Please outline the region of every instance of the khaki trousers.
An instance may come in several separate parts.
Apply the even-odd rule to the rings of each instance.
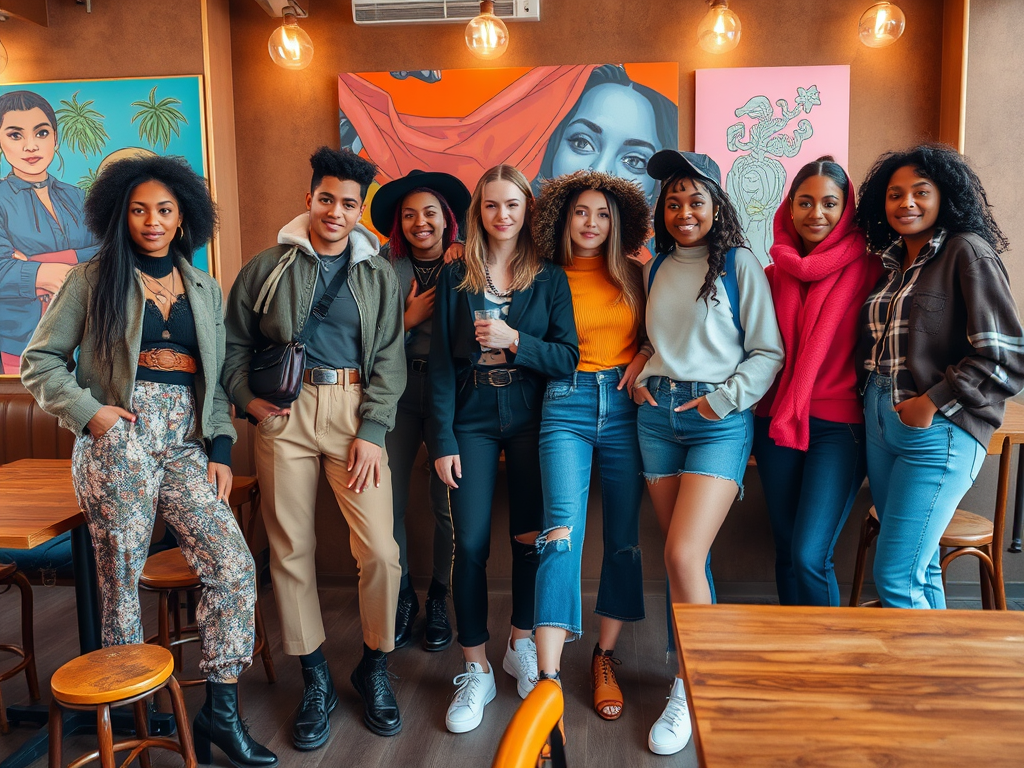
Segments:
[[[372,485],[360,494],[349,488],[348,454],[361,422],[358,410],[362,397],[362,385],[347,383],[334,385],[304,385],[298,399],[291,406],[291,416],[271,416],[258,426],[255,450],[263,511],[271,553],[271,571],[282,627],[283,648],[287,655],[304,655],[317,649],[326,639],[317,591],[315,563],[316,543],[314,525],[316,493],[321,462],[350,530],[350,546],[359,571],[358,596],[364,641],[369,648],[388,652],[394,649],[394,625],[401,574],[398,546],[393,535],[392,483],[385,451],[382,456],[380,487]]]

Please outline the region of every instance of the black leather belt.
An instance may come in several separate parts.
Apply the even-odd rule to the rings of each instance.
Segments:
[[[491,368],[489,369],[473,369],[473,373],[474,385],[479,386],[506,387],[515,381],[523,379],[523,374],[519,368]]]
[[[427,359],[417,358],[409,359],[409,367],[413,372],[420,373],[427,373],[428,369],[428,363]]]

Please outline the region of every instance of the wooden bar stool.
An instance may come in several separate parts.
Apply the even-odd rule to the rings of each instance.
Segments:
[[[987,449],[987,454],[1000,456],[993,521],[958,508],[940,540],[940,560],[944,587],[947,567],[954,560],[965,555],[977,557],[979,565],[982,608],[1006,610],[1006,605],[1002,558],[1002,545],[1009,492],[1009,477],[1013,446],[1021,442],[1021,429],[1017,424],[1021,414],[1020,406],[1008,403],[1007,416],[1002,427],[993,434]],[[878,535],[880,529],[876,508],[872,506],[862,525],[849,606],[858,606],[865,573],[867,550]]]
[[[182,596],[197,592],[201,587],[201,582],[188,565],[179,548],[173,548],[150,556],[145,563],[140,580],[140,588],[158,593],[158,627],[157,634],[146,638],[146,642],[153,642],[177,653],[179,675],[182,669],[181,647],[185,644],[199,641],[198,627],[193,624],[183,625],[181,620]],[[248,527],[243,528],[245,541],[249,544],[258,510],[259,494],[256,478],[240,476],[235,477],[228,504],[235,512],[241,528],[241,508],[248,503],[252,510]],[[255,639],[253,655],[261,655],[268,682],[276,682],[276,675],[259,604],[257,591],[254,620],[255,626]],[[184,687],[206,684],[205,678],[182,678],[177,682]]]
[[[18,571],[16,563],[0,564],[0,585],[18,586],[21,594],[21,623],[22,645],[0,644],[0,651],[14,654],[22,659],[13,667],[0,673],[0,682],[13,678],[20,672],[25,671],[31,701],[39,701],[40,695],[34,655],[33,598],[31,585],[26,577]],[[7,733],[10,728],[0,692],[0,732]]]
[[[65,768],[76,768],[99,758],[102,768],[115,768],[115,752],[132,750],[121,765],[128,766],[137,756],[143,768],[150,768],[149,748],[168,749],[181,755],[187,768],[196,768],[197,764],[190,726],[180,688],[173,676],[174,658],[167,649],[155,645],[138,644],[107,647],[73,659],[56,671],[51,680],[52,698],[49,717],[49,768],[64,768],[62,759],[63,709],[96,711],[98,749],[74,760]],[[169,693],[178,733],[178,740],[148,736],[146,697],[165,686]],[[111,726],[110,708],[133,705],[137,738],[114,743]]]

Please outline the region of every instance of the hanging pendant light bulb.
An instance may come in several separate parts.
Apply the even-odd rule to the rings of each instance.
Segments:
[[[485,0],[479,4],[481,13],[467,24],[465,35],[466,44],[470,51],[479,58],[487,60],[493,60],[504,54],[507,49],[509,40],[508,30],[504,22],[493,13],[493,0]]]
[[[9,60],[9,56],[7,51],[4,45],[0,41],[0,73],[3,73],[6,69]]]
[[[906,21],[905,14],[898,6],[890,2],[879,2],[867,9],[859,19],[858,28],[860,41],[866,46],[874,48],[881,48],[892,44],[904,33]]]
[[[699,46],[705,51],[716,54],[725,53],[736,48],[740,40],[741,34],[741,24],[737,15],[728,8],[728,0],[708,0],[709,10],[699,23],[697,30]]]
[[[308,34],[299,27],[293,9],[289,6],[285,10],[281,25],[271,34],[268,44],[270,55],[275,64],[283,68],[293,70],[300,70],[306,68],[311,62],[314,51],[313,44]]]

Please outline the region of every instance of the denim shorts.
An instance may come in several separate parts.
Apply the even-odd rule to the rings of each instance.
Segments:
[[[662,377],[651,377],[648,382],[648,389],[657,403],[657,407],[647,404],[640,406],[638,413],[638,434],[645,478],[649,481],[690,473],[731,480],[737,484],[742,499],[744,477],[753,442],[753,416],[750,409],[740,412],[734,411],[721,420],[708,420],[694,408],[681,412],[673,411],[678,406],[714,391],[715,385],[696,382],[681,382]]]

